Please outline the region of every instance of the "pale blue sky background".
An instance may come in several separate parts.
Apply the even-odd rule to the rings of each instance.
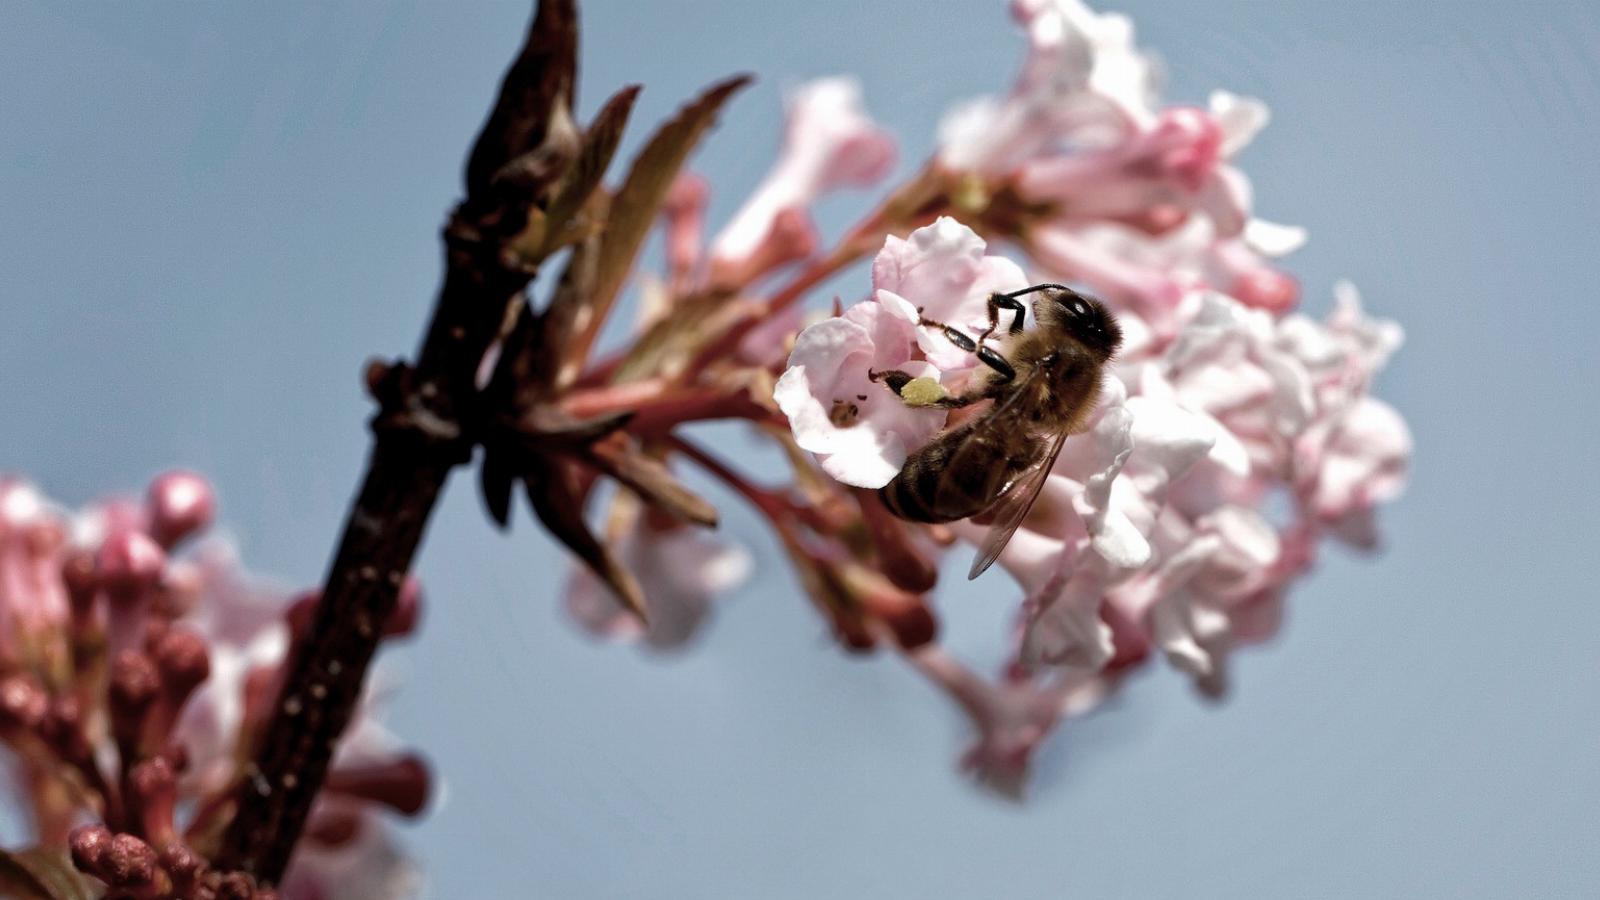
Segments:
[[[1375,311],[1402,320],[1410,337],[1379,389],[1413,424],[1418,448],[1412,492],[1384,516],[1389,548],[1373,561],[1334,551],[1295,596],[1283,637],[1238,659],[1236,695],[1220,706],[1201,702],[1159,664],[1101,714],[1068,727],[1045,754],[1033,799],[1019,807],[991,800],[950,771],[963,729],[945,702],[893,661],[841,658],[750,516],[723,494],[730,531],[754,538],[762,574],[730,600],[693,654],[667,659],[588,642],[563,622],[553,591],[565,564],[525,518],[507,539],[485,525],[469,479],[453,483],[421,559],[433,601],[422,639],[392,657],[408,678],[392,721],[432,756],[450,787],[442,809],[404,835],[429,867],[438,897],[703,898],[1591,897],[1600,895],[1600,599],[1591,571],[1600,533],[1596,159],[1600,117],[1600,16],[1587,4],[1190,3],[1117,0],[1170,65],[1173,97],[1194,103],[1216,86],[1265,98],[1277,118],[1244,158],[1264,216],[1309,226],[1313,241],[1293,262],[1318,313],[1336,277],[1353,277]],[[55,4],[0,0],[0,468],[22,470],[73,503],[179,463],[210,472],[251,565],[303,585],[319,578],[367,445],[358,372],[367,355],[411,350],[439,278],[438,226],[458,191],[460,162],[525,23],[525,3]],[[613,3],[587,8],[582,109],[629,80],[646,84],[631,141],[701,84],[738,69],[761,74],[694,163],[715,182],[713,216],[724,219],[771,159],[784,85],[839,71],[861,75],[871,110],[903,140],[903,170],[924,158],[944,106],[1008,82],[1022,46],[1000,4],[932,0]],[[1012,597],[942,593],[957,648],[993,653]],[[825,204],[822,223],[834,232],[867,202],[856,195]]]

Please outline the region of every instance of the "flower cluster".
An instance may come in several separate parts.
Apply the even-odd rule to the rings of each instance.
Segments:
[[[210,525],[215,506],[212,487],[198,475],[176,471],[154,479],[144,500],[114,499],[75,513],[54,504],[23,480],[0,477],[0,738],[12,752],[11,774],[32,817],[40,847],[69,848],[77,869],[106,883],[110,896],[143,898],[270,897],[316,900],[342,896],[403,897],[416,893],[419,877],[390,840],[381,808],[413,815],[425,805],[431,779],[425,765],[379,725],[369,706],[345,735],[294,864],[277,890],[259,889],[244,875],[213,870],[207,861],[233,815],[231,802],[275,695],[287,657],[316,607],[316,594],[293,596],[246,574],[226,539],[196,537]],[[417,621],[420,597],[413,585],[388,627],[395,636],[409,632]]]
[[[1137,48],[1129,21],[1071,0],[1014,0],[1011,11],[1028,36],[1028,55],[1010,92],[961,104],[946,117],[935,157],[824,253],[805,208],[821,191],[880,179],[893,150],[862,109],[855,85],[833,78],[793,94],[784,148],[770,176],[704,252],[701,246],[707,183],[684,175],[664,211],[669,273],[649,292],[651,346],[664,346],[676,310],[684,311],[681,357],[651,359],[664,379],[614,377],[642,355],[630,350],[577,383],[652,415],[661,458],[683,457],[733,488],[769,520],[805,588],[847,649],[893,646],[972,717],[980,738],[964,760],[988,785],[1020,792],[1031,751],[1066,718],[1094,707],[1132,667],[1161,656],[1211,696],[1225,690],[1228,653],[1275,632],[1289,585],[1309,569],[1325,536],[1362,548],[1375,546],[1374,509],[1400,491],[1412,448],[1404,420],[1368,391],[1402,337],[1397,325],[1367,316],[1352,286],[1337,285],[1333,311],[1321,321],[1299,313],[1300,285],[1273,262],[1304,243],[1304,230],[1256,219],[1249,182],[1234,161],[1269,118],[1263,103],[1217,91],[1205,107],[1162,105],[1154,62]],[[1006,353],[1005,331],[991,328],[989,296],[1060,281],[1104,299],[1125,336],[1094,407],[1065,446],[1029,515],[998,560],[1017,584],[1015,649],[998,682],[984,679],[937,644],[938,620],[928,599],[947,547],[986,539],[986,521],[919,526],[892,517],[876,496],[917,449],[971,414],[906,402],[875,374],[896,369],[933,394],[958,393],[976,376],[977,357],[948,338],[944,325]],[[569,602],[582,621],[605,634],[644,634],[654,646],[678,645],[703,618],[709,597],[744,573],[740,553],[630,507],[625,491],[612,506],[613,532],[664,623],[631,624],[591,579],[577,582]],[[792,486],[757,485],[671,427],[711,418],[743,418],[784,449],[795,472]],[[823,279],[872,254],[870,291],[801,329],[796,303]]]
[[[681,166],[746,76],[715,83],[648,138],[618,188],[603,184],[638,88],[619,90],[581,132],[570,114],[576,38],[570,4],[545,3],[468,166],[468,197],[446,228],[451,270],[418,365],[375,363],[366,372],[379,438],[436,467],[399,516],[380,520],[355,507],[349,525],[401,551],[382,568],[341,554],[330,583],[399,585],[419,533],[389,534],[383,524],[424,521],[445,471],[477,454],[486,509],[504,527],[519,485],[539,519],[584,565],[569,581],[567,608],[586,631],[666,650],[689,645],[713,612],[712,598],[749,577],[750,554],[707,533],[718,511],[677,478],[690,465],[748,503],[771,529],[805,593],[844,650],[896,653],[958,704],[978,733],[962,764],[996,791],[1021,793],[1033,752],[1063,721],[1092,709],[1135,667],[1161,658],[1212,697],[1226,690],[1229,653],[1275,633],[1290,586],[1310,569],[1326,537],[1363,549],[1377,546],[1376,509],[1403,489],[1412,446],[1404,419],[1370,391],[1402,337],[1398,325],[1367,316],[1352,285],[1335,285],[1333,310],[1322,320],[1300,313],[1301,285],[1276,262],[1305,242],[1304,230],[1256,218],[1250,183],[1235,162],[1269,117],[1262,102],[1217,91],[1203,107],[1163,104],[1156,64],[1137,47],[1130,21],[1071,0],[1011,0],[1028,52],[1009,92],[960,104],[943,121],[935,154],[835,241],[825,241],[809,210],[825,193],[883,183],[897,159],[894,139],[867,114],[860,86],[848,78],[821,79],[792,91],[777,159],[737,213],[708,239],[709,182]],[[361,606],[278,591],[246,575],[224,541],[195,542],[214,516],[213,490],[201,477],[179,472],[157,478],[142,501],[112,500],[72,514],[19,480],[0,478],[0,738],[41,847],[123,899],[402,897],[417,893],[419,877],[390,839],[381,812],[418,813],[430,792],[428,768],[378,725],[372,687],[338,745],[307,824],[272,832],[271,888],[212,865],[231,821],[241,833],[275,819],[235,813],[243,787],[274,803],[299,797],[300,771],[257,772],[254,752],[296,732],[307,702],[341,722],[355,691],[283,689],[287,673],[343,673],[354,686],[380,630]],[[899,519],[879,497],[918,449],[986,411],[982,405],[950,412],[937,401],[975,386],[1014,338],[995,321],[990,298],[1046,282],[1103,298],[1123,340],[999,562],[1013,581],[1014,642],[993,680],[944,649],[932,596],[951,548],[990,539],[987,516],[932,526]],[[740,421],[786,460],[791,478],[757,482],[707,447],[694,427],[709,420]],[[662,229],[664,271],[641,278],[635,337],[603,356],[594,351],[653,222]],[[826,281],[871,258],[870,282],[808,322],[804,302]],[[366,640],[348,666],[309,630],[352,610],[339,624]],[[515,295],[547,261],[562,266],[547,303]],[[421,600],[408,583],[383,636],[410,632]]]

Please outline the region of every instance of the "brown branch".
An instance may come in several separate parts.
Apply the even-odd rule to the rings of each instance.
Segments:
[[[538,262],[514,251],[519,236],[542,220],[554,186],[579,153],[579,138],[568,113],[576,82],[577,15],[574,0],[542,0],[526,41],[504,80],[499,97],[471,154],[466,173],[467,195],[446,226],[447,272],[414,370],[401,365],[377,371],[371,381],[381,409],[373,421],[374,443],[363,485],[350,511],[309,634],[294,651],[282,693],[237,796],[238,809],[215,862],[220,869],[244,871],[269,884],[280,880],[325,775],[330,756],[357,703],[368,666],[450,469],[469,460],[482,418],[473,376],[512,303],[532,278]]]

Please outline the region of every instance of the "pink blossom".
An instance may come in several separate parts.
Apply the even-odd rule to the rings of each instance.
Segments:
[[[1223,689],[1223,655],[1239,642],[1263,638],[1276,628],[1285,587],[1308,565],[1319,526],[1361,546],[1371,544],[1373,506],[1399,493],[1411,443],[1403,421],[1386,404],[1364,395],[1372,377],[1401,339],[1396,325],[1364,317],[1352,289],[1342,285],[1336,309],[1325,324],[1297,315],[1275,322],[1263,312],[1247,310],[1222,295],[1202,296],[1191,320],[1158,365],[1142,366],[1141,390],[1187,403],[1217,424],[1220,441],[1207,458],[1212,463],[1180,485],[1175,504],[1163,511],[1156,533],[1156,568],[1111,591],[1109,602],[1149,630],[1152,641],[1209,693]],[[1296,491],[1304,518],[1280,534],[1252,507],[1277,484]]]
[[[898,472],[909,452],[931,439],[947,418],[942,410],[909,407],[883,385],[870,380],[870,373],[893,368],[936,380],[972,369],[977,364],[972,354],[956,347],[939,329],[921,324],[925,319],[950,325],[974,337],[988,329],[987,301],[991,293],[1015,290],[1027,284],[1020,266],[1007,258],[985,254],[986,243],[970,228],[946,216],[902,238],[890,235],[872,265],[874,297],[850,308],[842,316],[818,322],[799,333],[786,370],[776,385],[775,397],[802,448],[817,454],[824,470],[835,479],[859,487],[882,487]]]
[[[714,282],[728,279],[729,273],[749,270],[749,260],[776,252],[768,243],[792,246],[798,235],[811,233],[806,209],[826,192],[849,186],[868,186],[883,178],[894,164],[895,150],[892,138],[868,118],[862,107],[860,87],[852,78],[835,77],[811,81],[792,92],[787,101],[787,123],[782,151],[768,176],[712,242],[711,253]],[[792,252],[782,251],[778,257],[793,258]]]
[[[1302,362],[1279,346],[1275,321],[1264,311],[1248,309],[1225,295],[1209,292],[1192,297],[1193,315],[1162,358],[1160,371],[1178,401],[1191,409],[1211,415],[1245,446],[1252,467],[1270,473],[1285,473],[1292,442],[1309,423],[1316,411],[1310,376]]]
[[[686,646],[697,634],[710,613],[714,596],[734,589],[748,579],[754,564],[748,552],[740,545],[719,541],[698,530],[676,525],[665,530],[655,529],[642,515],[616,545],[622,563],[640,580],[650,621],[646,627],[617,601],[609,589],[586,567],[574,570],[566,589],[566,606],[573,619],[593,635],[620,638],[639,638],[655,650],[671,650]]]
[[[1089,285],[1106,300],[1139,315],[1141,323],[1150,323],[1164,340],[1176,331],[1175,310],[1194,281],[1189,273],[1179,268],[1170,249],[1186,237],[1185,233],[1154,238],[1125,225],[1096,222],[1074,222],[1063,219],[1043,222],[1030,233],[1030,246],[1040,262],[1057,276]]]
[[[1157,540],[1160,561],[1147,572],[1119,587],[1107,600],[1123,614],[1146,629],[1151,642],[1160,647],[1174,666],[1203,682],[1215,678],[1221,670],[1220,656],[1233,638],[1233,617],[1257,593],[1275,585],[1290,573],[1275,568],[1280,556],[1280,540],[1271,526],[1252,509],[1226,506],[1192,524],[1169,510],[1164,516]]]
[[[1099,670],[1111,659],[1114,649],[1111,631],[1100,612],[1105,593],[1114,578],[1114,566],[1100,554],[1088,551],[1081,544],[1069,549],[1070,563],[1059,568],[1043,586],[1024,600],[1025,629],[1017,656],[1020,663],[1030,668],[1041,666],[1060,666],[1091,672]]]
[[[1052,732],[1068,709],[1061,692],[1047,689],[1027,678],[1009,679],[996,683],[989,683],[935,644],[908,654],[909,661],[934,684],[945,692],[967,714],[979,734],[962,759],[962,767],[972,773],[981,785],[1013,799],[1021,798],[1033,753]]]
[[[908,321],[915,325],[920,317],[950,325],[974,337],[988,328],[987,301],[991,293],[1017,290],[1029,284],[1019,264],[1003,256],[985,255],[986,242],[971,229],[950,217],[940,217],[933,223],[913,231],[906,240],[890,235],[872,265],[872,280],[878,299],[899,316],[914,310]],[[977,365],[973,354],[959,349],[933,328],[917,327],[916,338],[927,360],[944,373],[969,369]],[[899,302],[888,302],[887,294]]]
[[[1320,521],[1350,543],[1370,548],[1377,541],[1369,518],[1377,504],[1397,498],[1404,488],[1413,442],[1405,422],[1391,406],[1376,398],[1362,397],[1325,426],[1327,432],[1310,438],[1323,441],[1317,474],[1308,490],[1308,505]]]
[[[703,250],[705,210],[709,199],[709,188],[704,178],[694,173],[684,172],[677,176],[663,203],[662,212],[668,269],[675,283],[686,283],[695,267],[699,264]]]
[[[1396,323],[1366,317],[1354,286],[1342,283],[1336,287],[1336,305],[1324,324],[1298,315],[1281,322],[1278,344],[1308,368],[1318,409],[1316,418],[1296,439],[1293,449],[1294,484],[1308,509],[1340,538],[1366,548],[1377,542],[1371,517],[1375,505],[1396,498],[1403,489],[1413,442],[1404,420],[1387,404],[1367,394],[1373,378],[1403,341],[1403,332]]]
[[[1082,281],[1116,304],[1138,312],[1167,341],[1182,326],[1178,307],[1189,293],[1200,290],[1214,290],[1234,297],[1246,306],[1282,313],[1293,307],[1300,297],[1296,280],[1267,263],[1266,258],[1290,252],[1304,242],[1304,230],[1252,219],[1241,236],[1220,239],[1210,219],[1190,216],[1182,225],[1157,234],[1117,222],[1053,219],[1039,225],[1029,236],[1039,260],[1058,276]]]
[[[799,447],[816,454],[825,472],[839,481],[861,487],[876,488],[888,483],[903,465],[909,451],[928,441],[942,425],[946,414],[938,409],[911,409],[883,385],[870,380],[868,373],[898,367],[918,377],[938,377],[936,367],[911,358],[916,345],[915,312],[907,301],[885,291],[876,299],[855,305],[840,317],[826,319],[803,330],[797,339],[786,370],[775,385],[774,398],[789,421]]]
[[[292,592],[244,571],[234,544],[225,538],[209,538],[196,547],[192,555],[176,564],[179,574],[195,597],[194,608],[185,621],[209,641],[211,674],[197,690],[179,717],[175,730],[192,757],[183,783],[202,794],[225,789],[236,773],[235,743],[246,719],[246,679],[253,672],[278,666],[288,654],[290,635],[285,618]]]
[[[1264,104],[1222,92],[1213,94],[1211,110],[1182,107],[1164,109],[1151,124],[1121,142],[1099,148],[1044,156],[1023,164],[1016,183],[1025,198],[1057,203],[1057,215],[1067,219],[1137,220],[1154,210],[1171,209],[1205,214],[1221,238],[1241,234],[1250,218],[1251,190],[1245,175],[1225,163],[1244,147],[1265,122],[1267,115]]]
[[[1029,43],[1027,59],[1011,92],[1004,98],[983,97],[958,106],[941,122],[939,161],[946,169],[990,176],[1007,176],[1024,163],[1067,144],[1109,144],[1152,119],[1154,65],[1135,48],[1132,24],[1126,17],[1114,13],[1096,14],[1078,0],[1014,0],[1012,15],[1026,30]]]
[[[1208,455],[1215,441],[1216,428],[1208,420],[1164,399],[1143,396],[1127,397],[1120,381],[1108,379],[1103,413],[1083,437],[1070,439],[1050,479],[1074,497],[1073,508],[1080,524],[1067,523],[1060,533],[1062,542],[1056,570],[1043,584],[1024,582],[1026,621],[1019,657],[1025,665],[1049,664],[1098,669],[1110,661],[1114,651],[1111,630],[1102,618],[1102,602],[1108,591],[1153,564],[1157,524],[1164,511],[1168,488]],[[1043,524],[1030,517],[1029,530]]]
[[[1115,685],[1114,680],[1090,671],[1063,671],[1043,677],[1010,667],[999,679],[986,679],[938,645],[927,645],[907,654],[908,661],[966,714],[977,734],[960,761],[961,767],[972,774],[981,786],[1011,800],[1022,800],[1034,754],[1065,719],[1086,714],[1103,701]]]
[[[1353,284],[1342,280],[1334,289],[1335,306],[1322,324],[1300,314],[1288,316],[1278,326],[1277,344],[1301,362],[1312,378],[1319,403],[1328,410],[1347,405],[1369,388],[1372,379],[1404,341],[1404,332],[1396,322],[1369,318],[1363,310],[1360,296]]]

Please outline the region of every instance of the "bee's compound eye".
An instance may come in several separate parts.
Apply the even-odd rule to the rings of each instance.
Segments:
[[[1083,321],[1090,317],[1090,309],[1083,299],[1079,297],[1073,296],[1061,300],[1060,306],[1068,320]]]

